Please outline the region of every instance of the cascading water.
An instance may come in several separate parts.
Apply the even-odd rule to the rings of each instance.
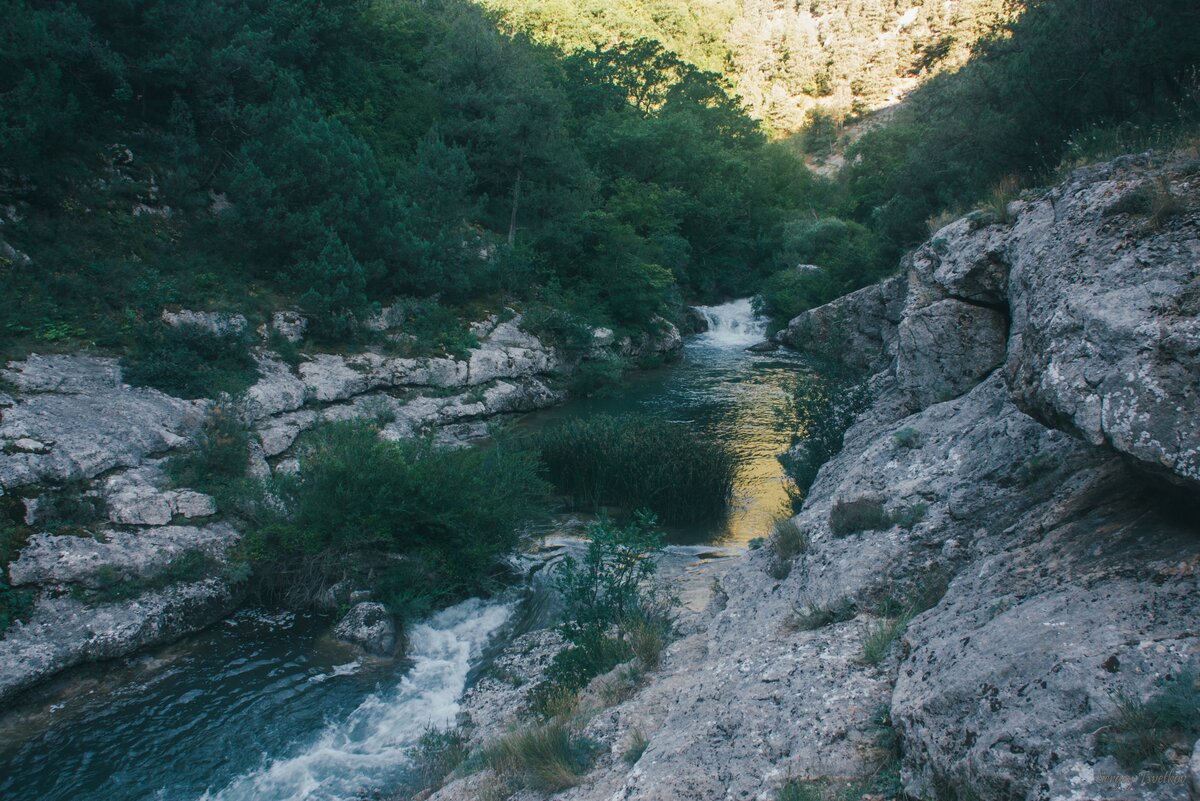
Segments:
[[[696,337],[695,342],[722,348],[742,348],[763,341],[766,321],[754,313],[750,299],[745,298],[714,306],[696,306],[696,310],[703,315],[708,324],[708,331]]]
[[[346,719],[328,725],[316,740],[291,757],[268,759],[261,767],[243,775],[219,791],[203,796],[214,801],[346,801],[362,797],[364,790],[384,786],[402,776],[408,752],[428,727],[443,728],[453,723],[472,666],[479,661],[489,640],[509,621],[514,607],[472,599],[447,609],[410,629],[408,654],[413,666],[394,690],[369,695]]]

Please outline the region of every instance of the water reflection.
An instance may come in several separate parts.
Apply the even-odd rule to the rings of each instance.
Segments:
[[[710,331],[688,338],[679,363],[633,375],[607,395],[574,401],[530,416],[523,424],[538,427],[578,415],[636,413],[652,414],[689,425],[730,445],[738,460],[734,486],[734,505],[726,519],[710,526],[672,532],[672,542],[735,545],[769,534],[774,521],[789,512],[788,482],[777,457],[790,445],[791,429],[780,420],[780,412],[797,371],[804,367],[799,358],[784,352],[761,354],[746,352],[746,348],[763,340],[763,322],[753,316],[748,299],[712,307],[700,307],[710,324]]]

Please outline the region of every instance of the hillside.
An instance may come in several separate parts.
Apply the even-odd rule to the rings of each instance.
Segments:
[[[916,84],[939,72],[963,65],[975,42],[988,34],[1006,11],[1000,0],[966,0],[954,3],[906,3],[893,0],[818,0],[802,3],[778,3],[773,0],[710,0],[693,4],[658,0],[649,3],[540,0],[480,0],[481,5],[498,13],[506,25],[567,51],[641,38],[655,39],[700,68],[723,73],[752,115],[778,134],[796,131],[819,120],[821,126],[839,125],[845,120],[894,103]]]

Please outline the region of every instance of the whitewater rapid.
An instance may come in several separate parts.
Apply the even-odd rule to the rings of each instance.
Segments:
[[[408,762],[408,751],[429,727],[444,728],[453,725],[471,668],[481,658],[488,643],[511,618],[515,605],[471,599],[442,611],[410,629],[408,656],[414,665],[396,687],[370,695],[345,719],[329,723],[317,738],[288,757],[264,757],[263,764],[222,788],[203,795],[204,801],[349,801],[363,797],[363,792],[395,778]]]
[[[763,341],[767,321],[755,314],[749,297],[713,306],[696,306],[696,310],[703,316],[708,324],[708,331],[696,336],[693,341],[697,344],[723,349],[739,349]]]

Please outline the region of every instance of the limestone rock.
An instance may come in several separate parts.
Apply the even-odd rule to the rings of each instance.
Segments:
[[[292,344],[299,344],[302,340],[307,329],[308,319],[296,311],[280,311],[272,314],[271,321],[271,330],[278,333],[283,339]]]
[[[1009,255],[1012,265],[1009,292],[1014,337],[1005,369],[1018,403],[1049,424],[1067,428],[1095,445],[1106,445],[1195,488],[1200,482],[1200,301],[1200,175],[1167,162],[1134,157],[1077,172],[1072,179],[1023,212],[1014,229]],[[1131,185],[1162,179],[1186,208],[1155,231],[1109,215],[1108,208]]]
[[[244,415],[251,421],[300,409],[305,403],[307,391],[306,385],[294,375],[288,365],[274,358],[263,356],[256,359],[260,376],[256,383],[247,390],[242,405]]]
[[[244,315],[236,313],[188,310],[175,311],[163,310],[161,317],[162,321],[168,325],[176,327],[183,326],[190,326],[202,329],[218,335],[239,334],[247,328],[248,322]]]
[[[24,394],[14,406],[5,409],[0,424],[0,489],[6,491],[41,481],[60,482],[90,478],[113,468],[138,466],[146,457],[184,445],[203,419],[206,402],[180,400],[151,389],[132,389],[120,383],[120,372],[114,360],[81,356],[35,357],[12,363],[1,375]],[[47,446],[32,452],[2,446],[25,438]]]
[[[956,397],[974,386],[985,376],[1003,363],[1005,357],[1006,321],[1002,314],[994,310],[947,298],[907,313],[897,329],[896,377],[899,387],[910,400],[911,408],[920,409],[934,403]]]
[[[381,656],[390,656],[394,654],[397,642],[397,630],[394,618],[381,603],[365,601],[354,605],[334,629],[334,635],[337,639],[360,647],[371,654]]]
[[[226,549],[238,541],[239,535],[231,526],[221,523],[202,527],[186,526],[162,526],[134,532],[114,531],[103,532],[100,539],[65,535],[36,534],[8,569],[11,580],[15,586],[72,584],[90,588],[99,588],[118,580],[149,579],[159,574],[177,559],[189,553],[199,552],[218,562],[223,560]]]
[[[212,578],[146,592],[131,601],[93,606],[66,595],[54,598],[42,597],[36,601],[31,617],[27,622],[14,624],[0,641],[0,703],[7,703],[21,691],[58,672],[83,662],[119,657],[143,648],[170,641],[206,626],[230,613],[241,599],[222,580]]]
[[[907,277],[900,275],[874,286],[867,287],[830,303],[799,315],[775,336],[778,341],[793,348],[832,357],[859,371],[874,372],[885,366],[893,354],[894,343],[907,289]]]

